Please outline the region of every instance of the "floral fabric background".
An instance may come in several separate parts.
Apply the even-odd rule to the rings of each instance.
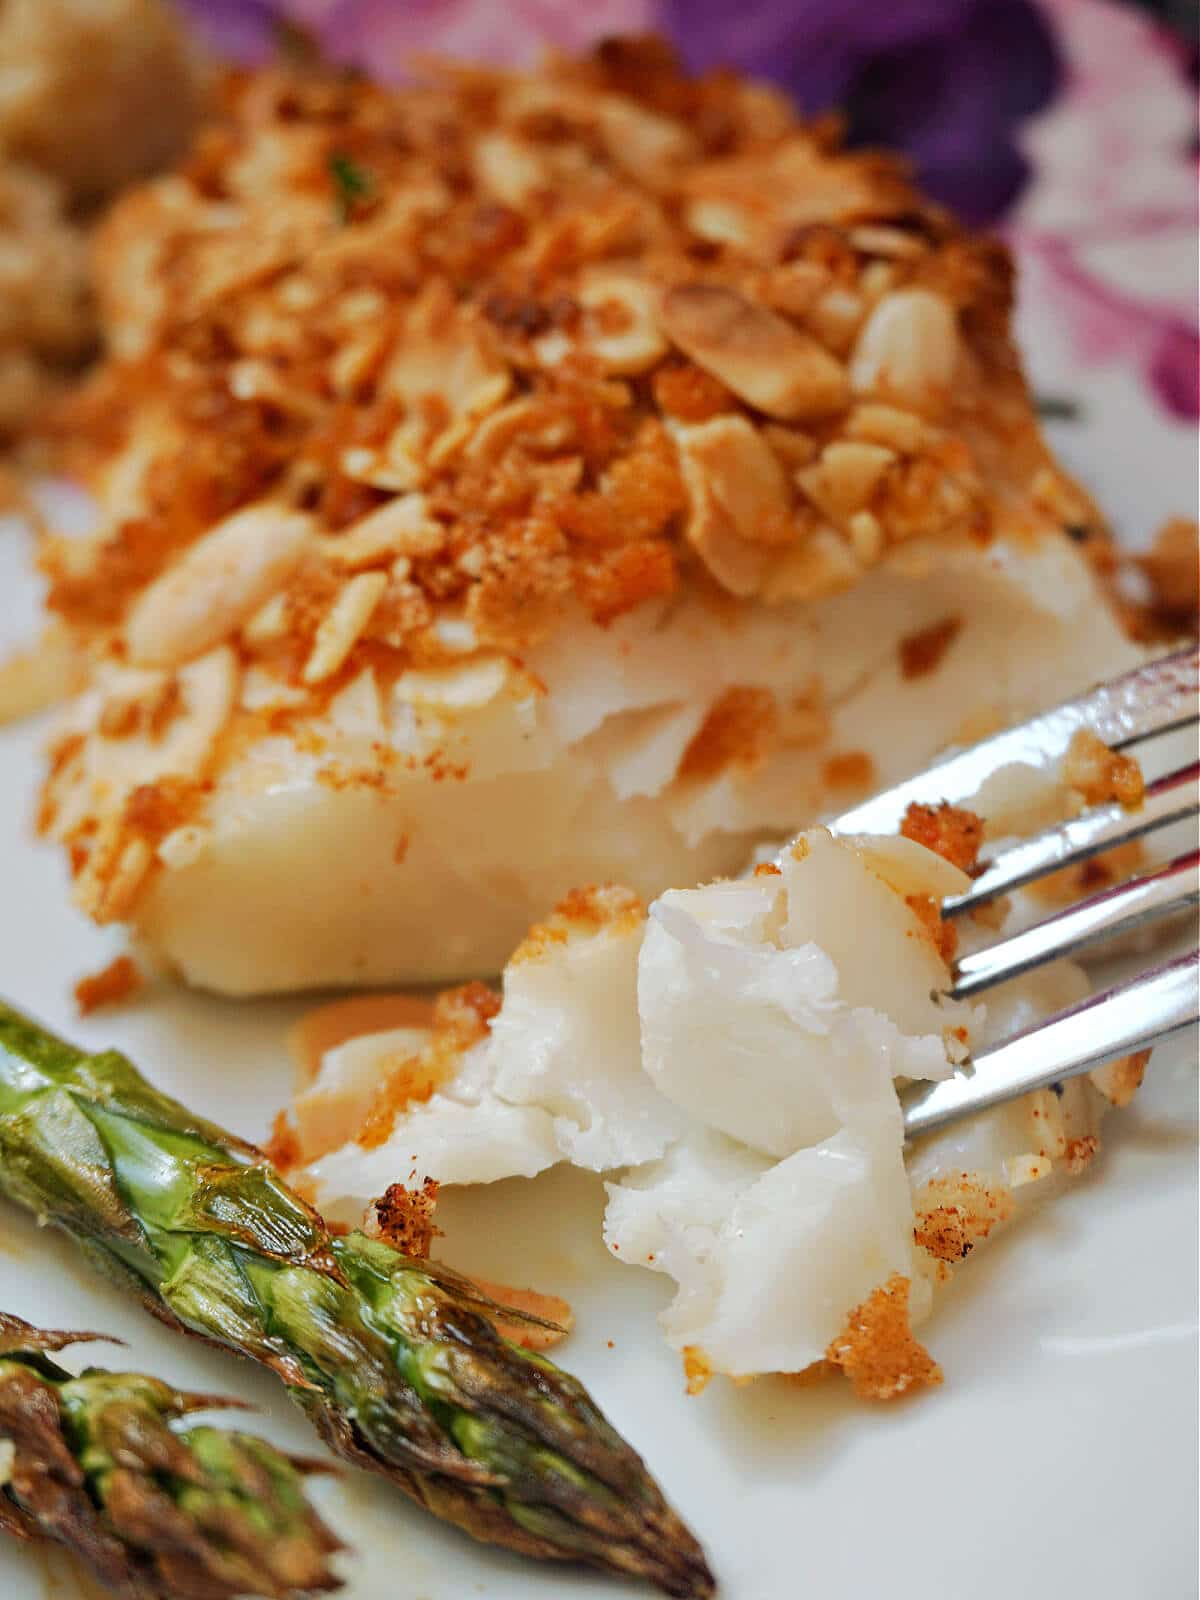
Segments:
[[[727,63],[782,84],[810,113],[840,107],[852,141],[890,145],[907,151],[928,191],[971,221],[1001,229],[1021,266],[1020,336],[1035,385],[1048,399],[1056,443],[1071,465],[1082,468],[1132,540],[1145,539],[1156,516],[1194,510],[1195,426],[1198,413],[1196,46],[1179,27],[1191,10],[1170,0],[1142,8],[1112,0],[732,0],[186,0],[193,15],[221,51],[248,60],[270,54],[281,18],[310,29],[332,58],[399,79],[412,55],[438,53],[509,63],[529,62],[547,45],[572,51],[608,34],[651,29],[668,34],[694,68]],[[1128,448],[1130,415],[1139,416],[1134,452]]]

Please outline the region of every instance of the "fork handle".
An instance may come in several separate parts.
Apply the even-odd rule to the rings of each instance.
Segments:
[[[1107,1062],[1151,1045],[1200,1020],[1200,951],[1195,951],[1090,998],[977,1055],[950,1079],[934,1083],[907,1100],[904,1107],[905,1140],[912,1140],[953,1122],[1029,1092],[1081,1074]]]

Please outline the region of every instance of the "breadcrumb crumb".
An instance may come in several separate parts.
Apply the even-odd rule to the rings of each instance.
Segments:
[[[368,1211],[367,1231],[377,1235],[407,1256],[417,1259],[428,1259],[434,1237],[441,1233],[433,1221],[439,1186],[436,1180],[426,1176],[420,1189],[409,1188],[400,1183],[391,1184],[383,1195],[374,1201]]]
[[[915,1387],[939,1385],[943,1380],[942,1370],[913,1335],[909,1320],[910,1279],[895,1273],[850,1313],[845,1329],[828,1347],[825,1358],[844,1371],[859,1398],[883,1401],[893,1399]]]
[[[1062,767],[1064,780],[1090,804],[1118,801],[1125,809],[1136,809],[1144,800],[1145,786],[1142,771],[1136,759],[1113,751],[1088,729],[1079,729],[1070,742]]]
[[[143,976],[129,955],[121,955],[97,972],[83,977],[74,985],[73,992],[79,1015],[84,1016],[101,1007],[118,1004],[137,992],[143,986]]]
[[[977,864],[979,850],[983,841],[984,829],[982,819],[972,811],[944,802],[935,807],[912,802],[907,809],[900,830],[902,836],[921,844],[965,872],[972,873]]]

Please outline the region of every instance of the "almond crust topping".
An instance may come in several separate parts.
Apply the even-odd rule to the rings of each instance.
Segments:
[[[178,826],[198,820],[212,769],[263,729],[295,738],[367,670],[383,703],[429,681],[419,675],[519,658],[578,606],[599,625],[689,588],[732,607],[807,601],[850,587],[913,540],[986,542],[999,520],[1031,537],[1081,513],[1040,438],[1008,336],[1012,273],[1005,253],[922,200],[890,157],[838,149],[826,123],[804,124],[780,95],[725,73],[689,80],[658,42],[629,41],[528,73],[446,67],[398,92],[357,80],[262,71],[230,77],[218,116],[176,172],[127,193],[95,240],[100,311],[109,355],[50,425],[68,465],[94,487],[103,521],[91,538],[43,540],[50,604],[99,683],[112,667],[159,672],[165,730],[136,725],[150,775],[118,782],[111,731],[75,727],[47,786],[42,823],[69,847],[80,902],[96,917],[124,916],[154,877],[161,838],[132,828],[125,809],[133,786],[193,785]],[[186,674],[227,651],[229,692],[219,726],[197,708]],[[857,783],[850,753],[835,771]],[[347,201],[345,171],[362,178]]]

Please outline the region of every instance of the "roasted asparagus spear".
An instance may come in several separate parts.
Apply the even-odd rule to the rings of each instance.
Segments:
[[[339,1546],[304,1497],[301,1466],[260,1438],[205,1426],[175,1432],[169,1424],[192,1411],[222,1404],[211,1397],[184,1394],[149,1376],[89,1369],[75,1378],[52,1361],[48,1353],[97,1335],[44,1332],[0,1312],[0,1528],[18,1537],[54,1539],[76,1552],[93,1575],[128,1600],[229,1600],[239,1596],[287,1597],[338,1588],[326,1557]]]
[[[207,1122],[153,1088],[115,1051],[88,1056],[0,1003],[0,1191],[75,1237],[97,1266],[132,1289],[164,1321],[250,1356],[275,1370],[335,1452],[389,1477],[416,1501],[477,1537],[538,1557],[576,1559],[644,1578],[675,1597],[709,1596],[714,1585],[697,1542],[667,1505],[641,1460],[611,1427],[579,1383],[545,1359],[517,1349],[495,1333],[482,1293],[444,1267],[414,1260],[360,1233],[332,1237],[318,1215],[285,1184],[260,1151]]]

